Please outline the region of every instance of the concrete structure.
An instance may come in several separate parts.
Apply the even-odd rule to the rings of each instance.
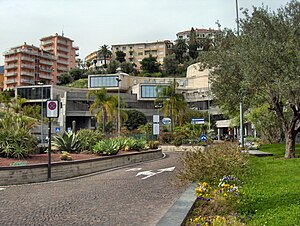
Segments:
[[[172,46],[172,42],[168,40],[163,41],[149,42],[140,43],[124,44],[112,45],[112,59],[116,59],[116,53],[117,51],[121,51],[125,53],[126,55],[125,60],[126,58],[126,62],[134,63],[137,67],[138,71],[141,67],[141,66],[140,62],[145,58],[150,56],[151,55],[157,58],[157,61],[161,64],[163,64],[163,61],[164,57],[168,55]]]
[[[66,72],[71,69],[76,67],[76,56],[80,55],[76,52],[80,48],[76,46],[72,46],[74,41],[69,38],[68,38],[63,35],[58,35],[57,32],[54,36],[50,36],[44,37],[40,39],[41,43],[40,45],[42,50],[44,50],[48,51],[54,55],[56,60],[53,66],[54,72],[54,77],[53,81],[55,85],[56,84],[58,79],[58,76],[62,73]]]
[[[5,58],[4,73],[4,89],[13,88],[17,86],[35,85],[37,82],[42,81],[46,84],[50,84],[54,79],[53,69],[55,64],[55,60],[54,56],[49,52],[42,50],[35,46],[24,43],[24,44],[10,49],[10,50],[4,53]]]
[[[51,180],[58,180],[81,176],[105,170],[128,165],[141,162],[146,161],[162,158],[163,155],[161,150],[150,150],[148,151],[138,152],[134,153],[130,153],[122,155],[99,157],[100,158],[81,160],[76,160],[69,162],[60,162],[52,163],[51,170]],[[0,167],[0,186],[12,185],[19,184],[24,184],[40,182],[47,181],[48,164],[39,164],[35,165],[6,167]]]

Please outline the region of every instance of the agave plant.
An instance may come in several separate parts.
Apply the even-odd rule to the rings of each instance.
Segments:
[[[95,144],[93,148],[95,154],[112,155],[117,154],[121,148],[120,143],[118,140],[114,139],[109,139],[105,140],[102,140]]]
[[[53,148],[60,151],[65,151],[71,153],[76,153],[80,152],[81,146],[80,140],[79,139],[76,133],[74,133],[71,131],[69,132],[65,132],[62,134],[58,134],[54,136],[51,143]]]

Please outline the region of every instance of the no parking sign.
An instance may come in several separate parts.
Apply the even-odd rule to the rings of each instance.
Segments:
[[[50,118],[55,118],[59,117],[59,102],[56,100],[48,100],[47,103],[47,117]]]

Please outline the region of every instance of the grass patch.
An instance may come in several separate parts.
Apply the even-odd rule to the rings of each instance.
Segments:
[[[248,225],[300,225],[300,199],[299,195],[300,189],[300,158],[284,160],[285,144],[273,144],[271,145],[264,145],[260,147],[260,151],[266,151],[274,154],[274,156],[261,158],[255,157],[250,157],[250,166],[251,170],[244,186],[243,185],[243,190],[247,195],[247,201],[244,206],[242,211],[252,215],[253,219]],[[300,152],[300,145],[296,145],[296,156],[299,156]]]

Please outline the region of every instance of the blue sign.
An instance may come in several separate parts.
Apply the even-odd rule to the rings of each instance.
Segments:
[[[191,122],[191,124],[204,124],[204,118],[193,118]]]
[[[204,134],[203,133],[200,137],[201,142],[202,141],[206,141],[207,139],[206,135]]]
[[[60,131],[60,127],[56,127],[55,129],[56,133],[59,133]]]
[[[162,122],[164,125],[168,125],[171,124],[171,119],[169,118],[164,118],[163,117]]]

